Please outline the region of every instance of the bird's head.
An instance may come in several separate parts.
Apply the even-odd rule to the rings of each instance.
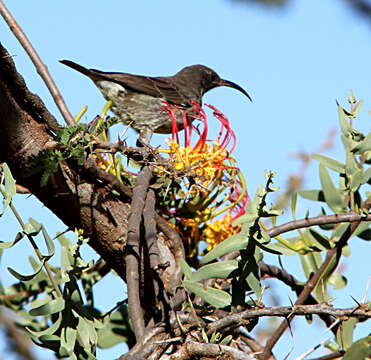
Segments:
[[[201,96],[210,90],[222,86],[226,86],[231,87],[241,92],[246,96],[252,101],[252,100],[248,93],[241,87],[234,82],[222,79],[219,76],[214,70],[203,65],[193,65],[185,68],[181,70],[178,74],[182,74],[182,75],[190,78],[197,79],[197,80],[201,86],[202,92]]]

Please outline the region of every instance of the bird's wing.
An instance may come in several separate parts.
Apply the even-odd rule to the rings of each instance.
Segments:
[[[162,98],[168,102],[177,105],[189,106],[191,102],[191,97],[181,93],[170,77],[150,77],[138,75],[134,75],[125,73],[105,72],[94,69],[88,69],[70,60],[61,60],[60,62],[78,71],[91,78],[95,82],[101,80],[105,80],[115,82],[121,85],[125,88],[127,88],[137,92],[146,94],[154,97],[158,97]]]
[[[166,77],[151,77],[121,73],[116,73],[102,72],[91,69],[97,75],[102,79],[104,78],[107,80],[116,82],[126,88],[155,97],[159,97],[162,98],[168,102],[177,105],[190,105],[190,99],[179,91],[177,87]]]

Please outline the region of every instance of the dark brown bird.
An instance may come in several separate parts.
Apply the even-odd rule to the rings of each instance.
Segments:
[[[172,124],[169,115],[163,108],[163,100],[173,105],[178,105],[184,110],[191,110],[193,101],[201,105],[203,96],[207,91],[220,86],[227,86],[238,90],[251,99],[248,93],[241,87],[233,82],[221,79],[215,71],[203,65],[194,65],[186,67],[173,76],[161,77],[151,77],[124,73],[104,72],[93,69],[88,69],[69,60],[63,60],[59,62],[82,73],[90,78],[101,91],[106,100],[112,100],[111,109],[115,115],[119,117],[124,124],[128,124],[138,132],[141,141],[147,141],[153,133],[172,133]],[[184,129],[183,120],[178,112],[176,112],[176,120],[179,130]],[[191,115],[189,120],[193,120]]]

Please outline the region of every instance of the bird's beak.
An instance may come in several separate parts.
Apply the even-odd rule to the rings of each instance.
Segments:
[[[218,86],[227,86],[235,89],[241,92],[246,96],[248,97],[251,102],[252,102],[252,100],[250,96],[243,88],[231,81],[221,79],[218,84]]]

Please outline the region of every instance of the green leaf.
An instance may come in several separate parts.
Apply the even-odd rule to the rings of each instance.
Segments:
[[[281,255],[281,252],[276,250],[269,245],[271,244],[265,245],[264,245],[258,241],[256,241],[256,245],[262,250],[272,254],[275,255]]]
[[[332,248],[333,247],[328,237],[321,233],[317,231],[312,228],[311,228],[308,230],[311,236],[317,241],[320,246],[319,247],[320,250],[328,250]]]
[[[317,264],[317,262],[312,253],[308,253],[310,254],[300,255],[299,255],[306,278],[307,279],[309,279],[310,275],[314,273],[318,270],[320,264]]]
[[[301,190],[297,192],[300,196],[306,199],[314,201],[318,201],[325,202],[325,200],[324,195],[322,190]]]
[[[13,269],[9,267],[7,268],[10,273],[19,280],[24,281],[28,281],[34,278],[42,269],[44,265],[45,260],[42,260],[39,265],[37,269],[34,272],[34,273],[27,275],[23,275],[19,273]]]
[[[364,174],[362,169],[351,176],[350,177],[350,189],[352,192],[356,192],[358,190],[362,183]]]
[[[222,334],[218,332],[213,332],[211,336],[210,343],[214,344],[219,343],[220,339],[221,341]],[[206,336],[206,331],[205,334]],[[202,330],[204,330],[203,328]]]
[[[209,343],[209,340],[205,331],[203,327],[201,330],[201,332],[202,338],[204,342],[205,343]]]
[[[346,165],[345,170],[347,175],[350,176],[355,174],[361,170],[362,170],[362,166],[360,165],[356,159],[354,153],[353,155],[350,151],[346,151]]]
[[[292,256],[296,254],[296,252],[283,244],[282,244],[278,242],[276,243],[270,244],[266,246],[268,248],[272,250],[276,251],[282,255]]]
[[[14,241],[6,242],[4,242],[0,241],[0,249],[8,249],[15,245],[18,242],[23,238],[24,234],[21,232],[18,232]]]
[[[293,192],[292,197],[291,208],[293,216],[293,219],[296,220],[296,210],[297,196],[297,192],[295,192],[297,191]]]
[[[320,178],[324,194],[325,199],[328,205],[334,213],[344,212],[346,211],[345,202],[344,196],[340,192],[334,185],[328,172],[326,168],[321,163],[320,168]]]
[[[88,349],[93,345],[94,347],[97,343],[98,338],[97,333],[94,324],[94,322],[87,319],[81,316],[78,318],[78,322],[77,329],[80,336],[81,334],[80,338],[83,343],[84,347]]]
[[[39,341],[40,339],[41,343],[35,343],[38,345],[52,350],[56,352],[57,352],[59,347],[60,341],[60,337],[56,335],[52,334],[54,335],[43,335],[39,337]]]
[[[129,317],[126,304],[120,307],[120,308],[109,315],[104,317],[104,326],[98,330],[98,346],[104,349],[109,348],[117,344],[122,343],[127,343],[130,349],[135,343],[135,339],[133,331],[129,328]]]
[[[33,220],[31,224],[31,222],[26,223],[23,229],[23,232],[27,235],[36,236],[40,232],[42,225],[37,222],[36,221],[32,219]]]
[[[335,290],[339,290],[344,288],[347,284],[347,279],[341,274],[336,272],[336,273],[331,274],[328,281],[334,288]]]
[[[207,263],[232,251],[244,249],[248,243],[248,237],[242,233],[238,233],[240,234],[235,234],[230,237],[217,245],[207,254],[200,260],[200,263],[203,264]]]
[[[371,133],[369,133],[364,140],[359,143],[352,148],[351,151],[352,152],[356,154],[362,154],[367,151],[370,151],[371,149]]]
[[[345,173],[345,164],[342,163],[334,159],[318,154],[314,154],[313,153],[312,158],[318,161],[323,165],[339,173]]]
[[[354,234],[356,236],[357,236],[362,239],[367,241],[371,240],[371,226],[370,228],[371,221],[364,221],[366,222],[361,222],[359,226],[357,228]]]
[[[368,336],[359,340],[351,345],[346,352],[343,358],[343,360],[367,360],[370,356],[371,358],[371,335]]]
[[[371,168],[368,168],[363,174],[362,184],[364,184],[370,182],[371,176]]]
[[[204,285],[198,282],[188,280],[184,280],[184,284],[188,290],[189,290],[206,301],[208,303],[216,308],[223,308],[230,305],[232,300],[231,295],[226,292],[221,290],[208,287],[204,290]]]
[[[185,278],[190,279],[191,279],[193,274],[191,269],[184,259],[180,259],[179,262],[181,268],[185,276]]]
[[[346,137],[351,133],[352,129],[347,119],[346,114],[343,108],[338,104],[338,110],[339,120],[342,132]]]
[[[248,275],[246,277],[246,281],[249,286],[251,289],[255,294],[257,298],[260,298],[262,291],[260,282],[259,277],[255,271],[249,271]]]
[[[355,191],[357,190],[362,183],[364,177],[363,168],[359,163],[355,157],[355,155],[349,151],[348,146],[348,139],[342,139],[344,143],[344,145],[346,149],[346,166],[345,168],[347,177],[350,181],[350,190],[354,192]]]
[[[355,117],[357,116],[360,109],[364,101],[363,100],[359,100],[361,101],[358,101],[354,107],[353,112],[353,116]]]
[[[71,327],[66,327],[62,329],[60,338],[61,342],[58,355],[63,357],[72,355],[75,345],[77,333],[77,330]]]
[[[14,179],[7,164],[3,162],[2,166],[2,170],[4,175],[4,181],[5,193],[3,201],[3,210],[0,216],[2,216],[11,202],[12,198],[16,193],[16,184]]]
[[[339,345],[345,350],[349,349],[353,342],[353,334],[355,326],[358,322],[358,319],[354,318],[350,318],[345,321],[343,321],[337,330],[336,336],[336,340]]]
[[[351,253],[351,250],[349,245],[347,245],[343,247],[342,250],[342,255],[345,257],[350,257]]]
[[[222,341],[220,343],[220,345],[228,345],[231,341],[233,338],[233,336],[231,335],[226,336],[223,340],[222,338]]]
[[[59,297],[54,300],[47,302],[47,303],[35,308],[31,309],[29,313],[33,316],[37,316],[48,315],[62,311],[65,307],[65,300],[61,297]]]
[[[200,281],[213,278],[228,278],[234,270],[235,271],[238,267],[238,261],[234,260],[228,260],[226,261],[221,261],[206,265],[200,268],[189,277],[190,280],[195,281]]]
[[[42,226],[42,231],[45,242],[47,247],[48,253],[47,255],[43,255],[43,258],[46,260],[50,259],[54,254],[55,252],[55,247],[54,242],[47,232],[44,226]]]
[[[42,227],[42,224],[38,222],[34,219],[33,218],[29,218],[29,222],[32,226],[34,230],[35,234],[37,234],[41,231]],[[32,235],[34,235],[33,233]]]
[[[62,313],[60,313],[59,312],[57,321],[52,325],[46,329],[45,330],[37,331],[33,331],[30,327],[26,326],[25,329],[29,332],[32,337],[34,337],[38,338],[45,335],[51,335],[55,333],[59,328],[62,321]]]
[[[336,242],[341,238],[343,234],[347,229],[349,225],[349,223],[343,223],[341,224],[340,224],[336,227],[335,228],[332,234],[331,238],[332,242]]]

